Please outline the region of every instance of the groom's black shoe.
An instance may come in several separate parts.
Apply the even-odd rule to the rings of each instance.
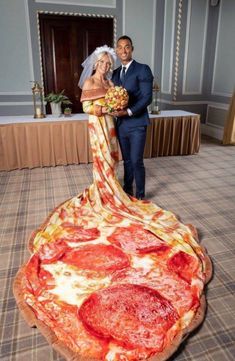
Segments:
[[[123,189],[125,192],[126,193],[130,196],[133,196],[134,195],[133,190],[134,189],[125,189],[125,186]]]
[[[143,192],[136,192],[136,198],[139,200],[144,200],[145,198],[145,196]]]

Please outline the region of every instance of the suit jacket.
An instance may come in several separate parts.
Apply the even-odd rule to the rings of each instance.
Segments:
[[[144,126],[149,124],[149,118],[148,114],[147,107],[152,101],[152,94],[153,76],[151,71],[148,65],[142,64],[137,62],[133,60],[126,73],[124,83],[122,84],[120,79],[121,65],[119,68],[115,69],[112,76],[112,80],[115,85],[121,85],[127,90],[129,95],[129,99],[128,108],[132,111],[133,115],[118,118],[118,125],[123,122],[129,128],[140,126]]]

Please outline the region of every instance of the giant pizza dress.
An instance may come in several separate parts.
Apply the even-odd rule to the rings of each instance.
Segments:
[[[204,248],[199,245],[194,227],[180,222],[174,214],[148,201],[142,201],[127,195],[123,190],[117,178],[118,150],[114,121],[110,115],[101,115],[101,108],[104,104],[105,89],[101,88],[82,92],[83,110],[89,114],[89,130],[93,161],[93,183],[80,194],[59,205],[48,217],[42,226],[32,234],[29,243],[29,248],[32,254],[28,262],[20,268],[14,282],[14,292],[19,308],[28,323],[32,326],[37,326],[52,345],[57,350],[68,360],[103,360],[107,361],[152,359],[158,361],[166,360],[177,348],[188,333],[200,324],[204,318],[205,304],[204,289],[211,276],[212,266]]]

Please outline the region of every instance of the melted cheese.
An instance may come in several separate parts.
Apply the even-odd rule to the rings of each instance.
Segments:
[[[155,262],[151,258],[149,255],[141,256],[142,257],[133,255],[131,257],[131,266],[136,269],[140,268],[143,269],[145,274],[152,270],[154,267]]]
[[[109,242],[101,237],[100,237],[95,240],[85,241],[78,243],[80,242],[69,242],[68,240],[67,245],[68,243],[69,247],[74,248],[81,248],[88,245],[93,245],[91,244],[95,245],[99,244],[110,245],[110,242]]]
[[[94,272],[95,271],[79,270],[72,266],[66,264],[62,262],[58,262],[54,264],[47,264],[43,266],[44,269],[50,272],[53,276],[55,280],[55,287],[48,292],[58,296],[60,300],[72,305],[80,306],[87,297],[92,293],[102,288],[109,286],[111,281],[111,277],[103,274]]]
[[[191,322],[194,316],[195,316],[195,312],[191,310],[187,312],[182,316],[181,321],[181,323],[183,327],[183,329],[188,326]]]
[[[124,361],[129,360],[128,354],[130,357],[132,353],[132,351],[128,351],[128,350],[114,343],[110,342],[108,347],[109,349],[109,350],[105,356],[105,361],[115,361],[122,360]],[[131,357],[130,358],[131,360]]]

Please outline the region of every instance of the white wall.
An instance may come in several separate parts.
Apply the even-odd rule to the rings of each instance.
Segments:
[[[31,50],[28,39],[28,19],[25,6],[25,0],[1,0],[0,3],[0,61],[0,94],[31,94],[29,81],[33,80],[31,56]]]
[[[215,55],[213,78],[212,89],[212,94],[224,96],[232,96],[233,88],[235,84],[235,19],[234,21],[235,13],[235,0],[220,0],[220,8],[218,25],[216,46]]]
[[[123,33],[131,37],[133,41],[134,45],[134,51],[133,56],[137,61],[148,64],[154,72],[154,50],[155,36],[156,14],[156,0],[123,0]]]

